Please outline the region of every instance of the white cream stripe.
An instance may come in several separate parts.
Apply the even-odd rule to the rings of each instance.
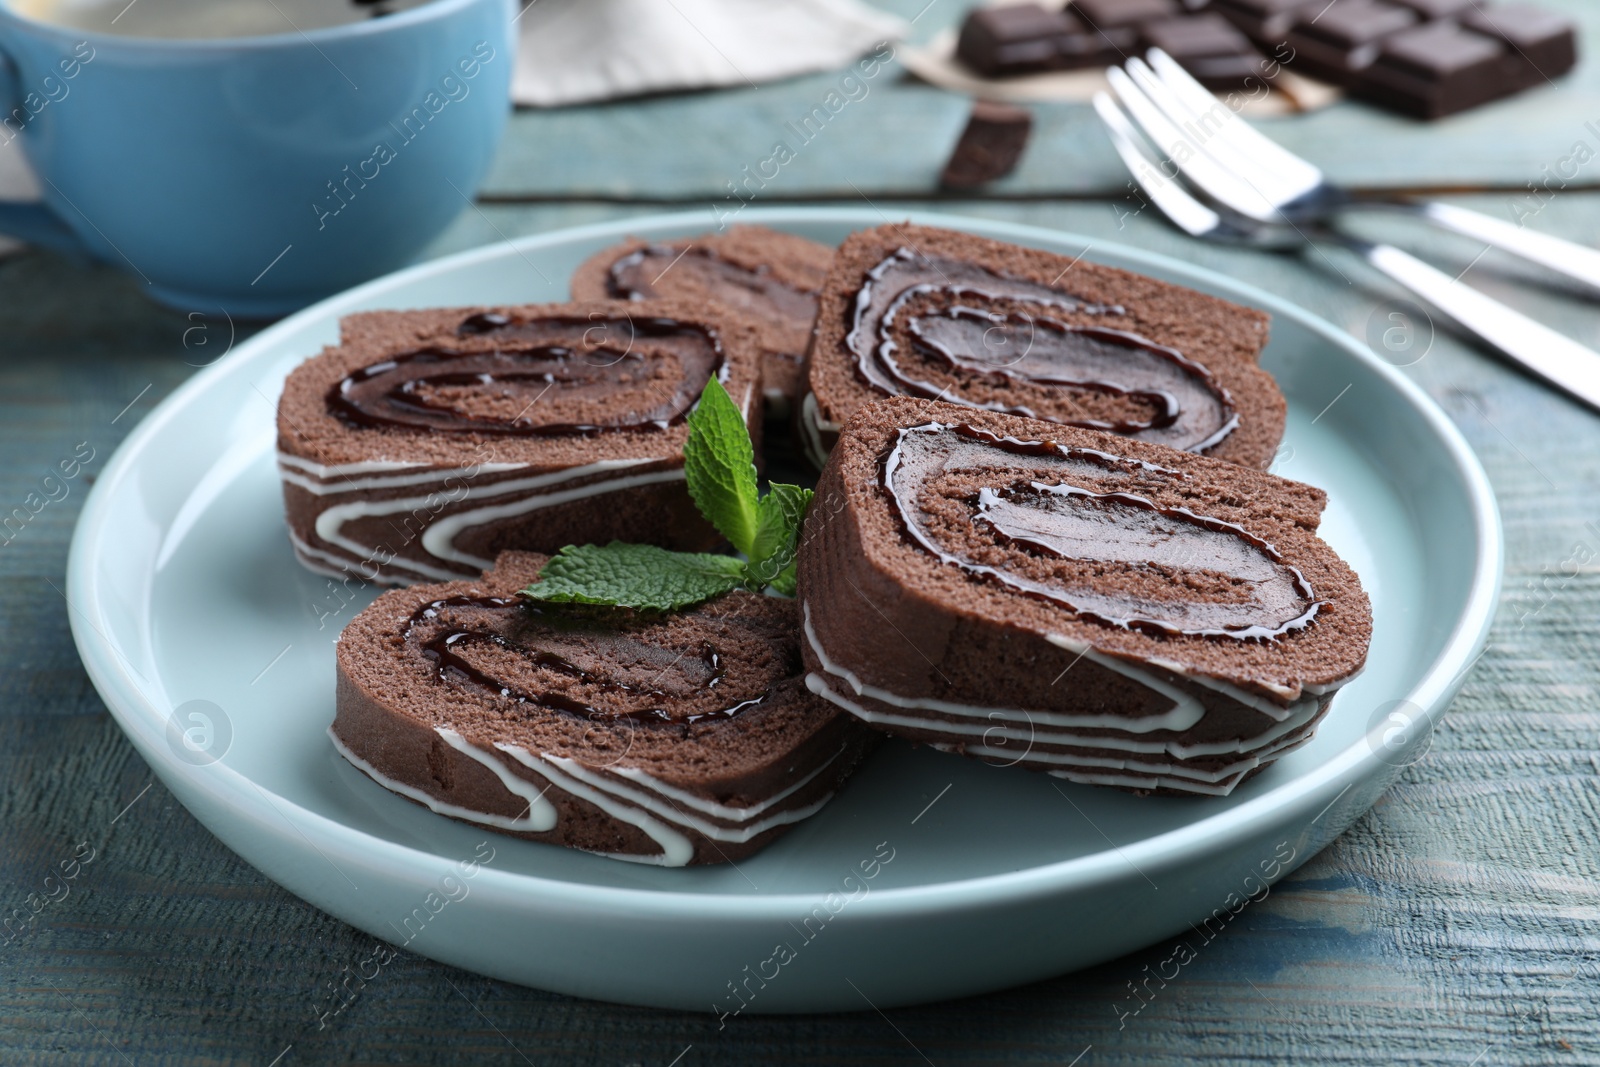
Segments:
[[[993,722],[1007,721],[1049,726],[1075,726],[1137,734],[1163,730],[1182,731],[1194,726],[1204,716],[1204,708],[1195,698],[1129,667],[1106,662],[1108,658],[1080,646],[1069,648],[1092,662],[1123,674],[1173,700],[1175,706],[1160,714],[1136,718],[1105,714],[1074,714],[976,706],[932,699],[910,699],[864,683],[856,674],[833,661],[821,646],[812,624],[809,601],[802,604],[804,635],[827,673],[845,681],[858,696],[864,696],[892,706],[925,710]]]
[[[748,821],[777,804],[802,788],[835,762],[843,752],[844,748],[789,787],[754,805],[740,808],[722,804],[678,788],[633,767],[606,767],[609,773],[625,778],[670,800],[716,818],[736,822]]]
[[[568,490],[530,496],[524,499],[446,515],[427,527],[422,538],[423,548],[436,557],[483,569],[492,568],[493,561],[465,553],[454,548],[454,540],[463,530],[498,520],[592,496],[685,479],[685,468],[680,467],[610,480]]]
[[[495,747],[547,779],[552,785],[580,799],[585,800],[613,818],[639,828],[662,848],[660,857],[638,857],[638,861],[651,862],[670,867],[685,866],[693,857],[693,847],[688,838],[642,810],[617,801],[605,793],[568,776],[551,763],[551,757],[535,757],[525,749],[497,742]]]
[[[322,480],[309,477],[293,469],[281,466],[281,455],[279,473],[282,480],[319,496],[333,496],[372,490],[383,490],[446,481],[452,478],[468,478],[525,469],[523,464],[483,464],[475,468],[432,468],[415,473],[362,479]]]
[[[347,747],[329,726],[328,734],[336,749],[348,762],[388,790],[423,804],[439,814],[505,830],[532,832],[548,830],[554,825],[555,817],[554,809],[541,797],[535,802],[531,799],[528,814],[514,818],[475,811],[439,800],[419,789],[386,776]],[[498,774],[504,779],[503,769],[491,767]]]
[[[358,500],[327,507],[317,515],[314,526],[317,537],[325,543],[348,552],[358,561],[370,558],[379,552],[378,546],[366,546],[342,535],[343,525],[355,519],[391,515],[420,510],[438,510],[428,502],[438,493],[381,501]],[[510,493],[534,490],[611,470],[657,462],[654,458],[603,461],[520,479],[511,479],[479,487],[466,487],[462,500],[470,499],[480,487],[479,496],[502,496]],[[389,563],[441,581],[459,578],[458,574],[396,555]],[[592,484],[567,493],[564,500],[625,488],[626,479],[616,479]],[[442,559],[452,559],[481,569],[492,564],[483,560],[435,552],[427,543],[435,527],[431,525],[424,530],[422,546]],[[529,509],[540,506],[537,496]],[[678,478],[684,477],[680,468],[675,472]]]
[[[803,788],[841,756],[844,748],[795,783],[758,804],[743,808],[717,804],[674,787],[635,768],[622,768],[631,784],[620,783],[608,776],[619,771],[608,767],[604,773],[570,758],[543,753],[536,756],[523,747],[497,742],[491,752],[468,743],[457,731],[436,726],[438,735],[455,749],[492,771],[510,792],[529,801],[529,814],[515,819],[473,811],[437,799],[419,789],[386,776],[351,751],[329,729],[329,736],[342,756],[385,788],[417,801],[441,814],[507,830],[545,832],[556,826],[557,811],[545,794],[552,787],[591,803],[611,817],[641,829],[662,848],[659,855],[597,853],[613,858],[678,867],[692,861],[694,848],[690,839],[668,824],[676,824],[712,840],[741,844],[778,826],[796,823],[818,812],[832,797],[832,792],[811,803],[760,818],[756,817]],[[540,791],[505,765],[502,753],[546,779],[549,785]],[[731,827],[718,825],[681,808],[674,799],[714,817],[740,824]]]
[[[720,826],[698,816],[673,807],[670,801],[664,805],[644,792],[627,786],[619,786],[574,760],[546,754],[543,758],[580,781],[621,800],[632,803],[667,821],[692,829],[711,839],[733,843],[741,843],[777,826],[798,822],[820,810],[831,798],[831,793],[806,806],[785,810],[762,820],[748,819],[739,827]],[[765,804],[763,808],[792,793],[801,786],[815,778],[824,767],[819,767],[803,780]],[[496,746],[509,751],[505,746]]]
[[[315,477],[325,479],[340,478],[364,474],[416,469],[428,466],[428,464],[415,462],[372,460],[332,466],[323,465],[280,450],[277,455],[280,464],[295,467]]]
[[[811,623],[809,605],[803,603],[803,632],[826,672],[847,682],[858,696],[905,709],[957,714],[982,721],[966,723],[913,715],[899,715],[860,704],[835,691],[823,675],[808,673],[807,689],[867,722],[950,735],[1015,740],[1029,743],[1028,752],[1019,759],[1015,749],[979,743],[961,746],[969,754],[1034,764],[1070,764],[1069,768],[1049,769],[1049,773],[1078,782],[1146,788],[1164,788],[1225,795],[1252,769],[1307,742],[1312,735],[1290,736],[1310,723],[1320,711],[1320,699],[1314,696],[1283,709],[1272,726],[1251,738],[1184,745],[1181,741],[1147,742],[1114,736],[1094,736],[1036,729],[1050,713],[987,709],[932,700],[911,700],[861,683],[853,673],[835,664],[821,647]],[[1056,751],[1043,746],[1098,750],[1115,749],[1145,756],[1165,752],[1181,762],[1166,764]],[[1235,754],[1245,757],[1217,770],[1184,766],[1182,761],[1208,756]],[[1021,714],[1029,724],[1027,731],[997,724],[1002,715]],[[1095,767],[1145,774],[1095,774],[1077,768]],[[1087,650],[1075,642],[1053,638],[1053,642],[1071,651]],[[933,742],[934,747],[953,751],[955,743]],[[1131,668],[1120,672],[1138,680],[1141,673]],[[1131,720],[1125,720],[1111,728],[1127,731]]]
[[[551,830],[557,823],[557,813],[553,804],[544,796],[546,789],[535,790],[533,784],[521,777],[510,772],[501,761],[470,744],[458,732],[442,727],[437,727],[436,731],[439,736],[458,751],[481,764],[493,772],[510,793],[528,800],[529,810],[525,818],[528,826],[519,828],[539,832]]]

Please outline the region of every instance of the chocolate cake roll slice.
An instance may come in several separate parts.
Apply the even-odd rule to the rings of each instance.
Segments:
[[[816,297],[833,258],[833,248],[806,239],[756,226],[734,226],[725,231],[669,242],[634,240],[603,250],[581,264],[570,281],[573,300],[610,299],[645,300],[671,296],[716,301],[753,320],[759,332],[763,387],[767,406],[774,415],[786,415],[803,392],[803,361],[816,313]]]
[[[904,224],[857,232],[840,247],[820,298],[817,324],[808,358],[809,393],[801,408],[801,432],[809,454],[820,466],[844,422],[869,400],[894,394],[945,400],[1064,425],[1103,430],[1264,469],[1269,465],[1282,436],[1286,407],[1275,382],[1256,363],[1268,336],[1268,317],[1261,312],[1126,271],[956,232]]]
[[[1317,489],[1261,472],[1142,441],[938,402],[896,398],[865,404],[849,422],[821,477],[800,550],[798,584],[808,684],[813,692],[883,731],[996,764],[1041,770],[1072,781],[1150,792],[1225,795],[1250,775],[1307,741],[1339,688],[1362,669],[1371,633],[1371,609],[1356,575],[1315,535],[1326,497]]]
[[[394,584],[476,575],[506,548],[553,552],[567,545],[623,540],[689,551],[713,547],[720,539],[691,502],[684,480],[685,418],[711,377],[718,377],[760,433],[758,346],[755,327],[707,301],[662,300],[646,308],[617,301],[487,309],[367,312],[345,318],[340,343],[301,365],[287,379],[278,413],[278,455],[291,538],[300,561],[314,570]]]
[[[546,561],[541,555],[508,551],[482,579],[388,591],[352,621],[337,641],[337,713],[329,733],[340,754],[379,784],[436,812],[520,837],[663,866],[723,862],[748,856],[827,803],[878,736],[805,689],[793,602],[742,592],[730,593],[691,610],[652,618],[612,609],[577,609],[518,598]]]

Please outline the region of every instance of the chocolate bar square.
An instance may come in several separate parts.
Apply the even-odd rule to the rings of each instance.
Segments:
[[[1294,63],[1299,69],[1343,83],[1377,59],[1384,38],[1417,24],[1418,16],[1414,10],[1380,0],[1338,0],[1314,15],[1303,11],[1291,28],[1286,40],[1296,53]]]
[[[1462,19],[1462,24],[1470,29],[1505,42],[1507,46],[1504,76],[1509,84],[1508,92],[1543,83],[1568,71],[1576,64],[1576,39],[1572,22],[1560,14],[1527,5],[1514,4],[1501,7],[1475,10]]]
[[[1075,0],[1071,8],[1091,29],[1103,37],[1107,45],[1120,59],[1133,55],[1138,48],[1141,24],[1153,19],[1167,18],[1180,14],[1182,10],[1175,0]]]
[[[1355,92],[1417,117],[1433,119],[1474,107],[1503,94],[1501,74],[1507,49],[1500,42],[1447,20],[1416,26],[1396,34],[1384,41],[1378,58],[1367,68]]]
[[[1061,11],[1052,11],[1032,2],[1010,5],[976,8],[968,14],[959,36],[956,54],[965,64],[985,77],[1000,77],[1056,69],[1062,65],[1062,38],[1086,36],[1087,30],[1079,20]]]
[[[1143,47],[1160,47],[1200,82],[1210,88],[1224,90],[1242,88],[1250,78],[1260,78],[1261,56],[1247,37],[1220,15],[1212,13],[1183,16],[1146,23],[1143,28]]]
[[[1395,0],[1402,6],[1409,8],[1425,19],[1430,20],[1457,17],[1474,8],[1476,0]]]
[[[1273,46],[1283,41],[1301,12],[1310,9],[1312,15],[1326,5],[1326,0],[1232,0],[1214,0],[1209,9],[1223,15],[1234,25],[1259,44]]]
[[[1182,9],[1175,0],[1075,0],[1070,10],[1077,14],[1088,24],[1103,31],[1121,27],[1131,26],[1154,19],[1171,17],[1182,13]]]

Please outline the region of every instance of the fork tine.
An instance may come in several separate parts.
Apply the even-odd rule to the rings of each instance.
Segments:
[[[1273,221],[1279,216],[1275,206],[1259,189],[1217,162],[1198,147],[1189,136],[1168,118],[1121,68],[1111,67],[1106,70],[1106,76],[1118,98],[1151,142],[1197,186],[1209,196],[1242,215],[1260,221]]]
[[[1322,183],[1324,176],[1319,168],[1284,148],[1249,125],[1234,111],[1197,81],[1168,54],[1158,48],[1152,48],[1146,57],[1156,76],[1183,105],[1195,121],[1215,123],[1218,136],[1226,139],[1237,151],[1257,165],[1281,175],[1286,182],[1308,191]]]
[[[1220,125],[1218,112],[1227,114],[1225,107],[1203,117],[1196,117],[1190,109],[1154,72],[1141,58],[1133,57],[1124,62],[1124,70],[1152,103],[1189,138],[1191,144],[1260,192],[1275,208],[1291,200],[1303,190],[1291,187],[1276,171],[1259,166],[1247,155],[1236,150]]]
[[[1094,107],[1105,126],[1114,146],[1142,191],[1171,222],[1192,236],[1201,237],[1218,229],[1221,221],[1219,215],[1192,197],[1164,174],[1159,163],[1148,150],[1122,109],[1103,91],[1097,91],[1093,100]]]

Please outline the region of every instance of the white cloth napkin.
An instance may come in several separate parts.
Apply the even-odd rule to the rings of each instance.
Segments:
[[[664,91],[744,85],[839,67],[883,42],[902,39],[908,28],[905,21],[852,0],[535,0],[519,15],[519,56],[511,93],[516,104],[549,107]]]

